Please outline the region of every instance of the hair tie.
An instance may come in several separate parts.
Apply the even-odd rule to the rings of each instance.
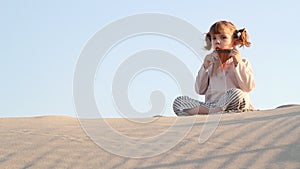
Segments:
[[[235,38],[240,38],[240,37],[242,33],[242,32],[246,31],[244,27],[243,29],[235,30]]]
[[[245,28],[238,30],[238,32],[244,32],[245,30]]]
[[[234,38],[238,39],[240,35],[240,30],[235,30],[233,34],[234,36]]]

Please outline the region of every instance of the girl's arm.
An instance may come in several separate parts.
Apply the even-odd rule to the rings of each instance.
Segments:
[[[255,86],[254,76],[251,64],[247,60],[243,58],[237,65],[235,69],[235,74],[239,85],[242,90],[246,92],[249,92],[253,90]]]
[[[203,95],[206,93],[208,86],[209,82],[209,78],[208,71],[204,68],[203,64],[199,71],[196,79],[195,85],[195,89],[198,94]]]

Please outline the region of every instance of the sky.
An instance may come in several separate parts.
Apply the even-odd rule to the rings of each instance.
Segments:
[[[206,33],[211,25],[218,20],[226,20],[231,21],[239,28],[247,28],[252,46],[240,50],[243,56],[251,62],[255,75],[256,87],[250,94],[253,105],[258,109],[272,109],[285,104],[300,104],[300,82],[299,73],[300,55],[297,51],[300,43],[300,34],[297,30],[300,26],[300,2],[295,0],[277,1],[245,1],[241,2],[233,1],[172,1],[168,0],[162,1],[157,0],[149,1],[74,1],[67,0],[63,1],[54,0],[48,1],[29,0],[23,1],[12,0],[0,2],[0,18],[1,22],[0,33],[0,75],[1,79],[0,88],[0,117],[23,117],[57,115],[76,117],[78,112],[75,107],[73,90],[75,69],[83,50],[95,34],[111,24],[130,16],[148,13],[153,13],[172,16],[181,19],[197,28],[201,33]],[[191,51],[179,42],[171,38],[156,34],[154,35],[145,34],[124,39],[112,48],[99,63],[94,83],[94,94],[101,117],[124,117],[116,107],[116,98],[113,98],[113,78],[120,65],[131,55],[142,50],[157,49],[166,51],[174,55],[186,65],[195,77],[202,63]],[[151,108],[150,97],[153,90],[161,90],[165,99],[164,111],[157,113],[166,116],[174,116],[171,105],[175,97],[181,94],[178,88],[179,79],[174,78],[166,71],[152,69],[137,72],[128,86],[128,92],[126,96],[133,108],[140,112],[146,112]],[[134,27],[134,23],[128,27]],[[148,113],[143,114],[146,118]],[[203,50],[203,55],[207,54]]]

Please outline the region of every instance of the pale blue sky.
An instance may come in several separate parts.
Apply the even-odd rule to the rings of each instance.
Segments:
[[[97,1],[60,1],[56,0],[46,1],[31,0],[21,1],[0,1],[0,18],[1,22],[0,33],[0,54],[1,58],[0,67],[0,75],[1,79],[0,88],[0,117],[36,116],[41,115],[59,115],[76,116],[73,100],[72,87],[74,70],[78,58],[87,41],[98,31],[105,26],[117,20],[131,15],[143,13],[159,13],[171,15],[182,19],[190,23],[204,33],[208,31],[210,25],[219,20],[230,20],[239,28],[247,27],[253,47],[240,50],[242,55],[250,61],[254,70],[257,87],[250,95],[254,106],[259,109],[269,109],[285,104],[300,104],[300,82],[299,78],[300,70],[298,66],[300,62],[298,48],[300,41],[300,34],[297,30],[300,26],[300,2],[295,0],[277,1],[221,1],[160,1],[156,0],[150,1],[109,1],[105,2]],[[145,76],[141,76],[137,82],[133,82],[130,90],[129,97],[133,102],[134,107],[145,112],[149,106],[147,92],[159,87],[171,94],[165,98],[171,102],[176,93],[169,91],[168,82],[153,83],[154,87],[144,85]],[[174,54],[184,55],[186,49],[178,50],[168,49],[168,45],[165,46],[156,42],[156,37],[150,37],[147,42],[145,39],[131,39],[131,44],[137,44],[129,47],[133,50],[140,48],[163,48]],[[98,100],[98,105],[104,107],[103,113],[104,117],[120,117],[113,109],[113,103],[109,103],[111,98],[106,99],[107,103],[102,103],[102,98]],[[95,97],[109,97],[108,93],[101,95],[103,90],[109,91],[109,83],[101,85],[101,82],[97,82],[99,89],[95,89]],[[185,62],[190,65],[195,74],[202,62],[196,63],[187,56]],[[123,51],[113,51],[106,57],[108,68],[116,66],[114,62],[109,62],[109,58]],[[99,71],[100,79],[110,74],[103,65]],[[174,115],[170,106],[167,105],[164,115]],[[153,77],[158,77],[157,72],[149,72],[144,74]],[[157,39],[166,43],[176,43],[169,39]],[[160,79],[168,79],[161,75]],[[124,46],[116,49],[122,50]]]

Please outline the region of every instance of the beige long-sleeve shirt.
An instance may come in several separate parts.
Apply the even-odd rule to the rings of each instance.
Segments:
[[[253,71],[250,63],[244,58],[238,63],[235,68],[232,57],[231,59],[227,60],[226,64],[222,71],[220,71],[217,73],[212,73],[212,65],[206,69],[202,66],[198,73],[196,80],[195,87],[197,93],[201,95],[205,95],[205,102],[214,102],[218,101],[220,97],[224,94],[226,90],[233,88],[238,88],[245,92],[245,96],[249,104],[245,107],[248,109],[253,109],[253,107],[249,97],[249,92],[253,90],[255,86]]]

